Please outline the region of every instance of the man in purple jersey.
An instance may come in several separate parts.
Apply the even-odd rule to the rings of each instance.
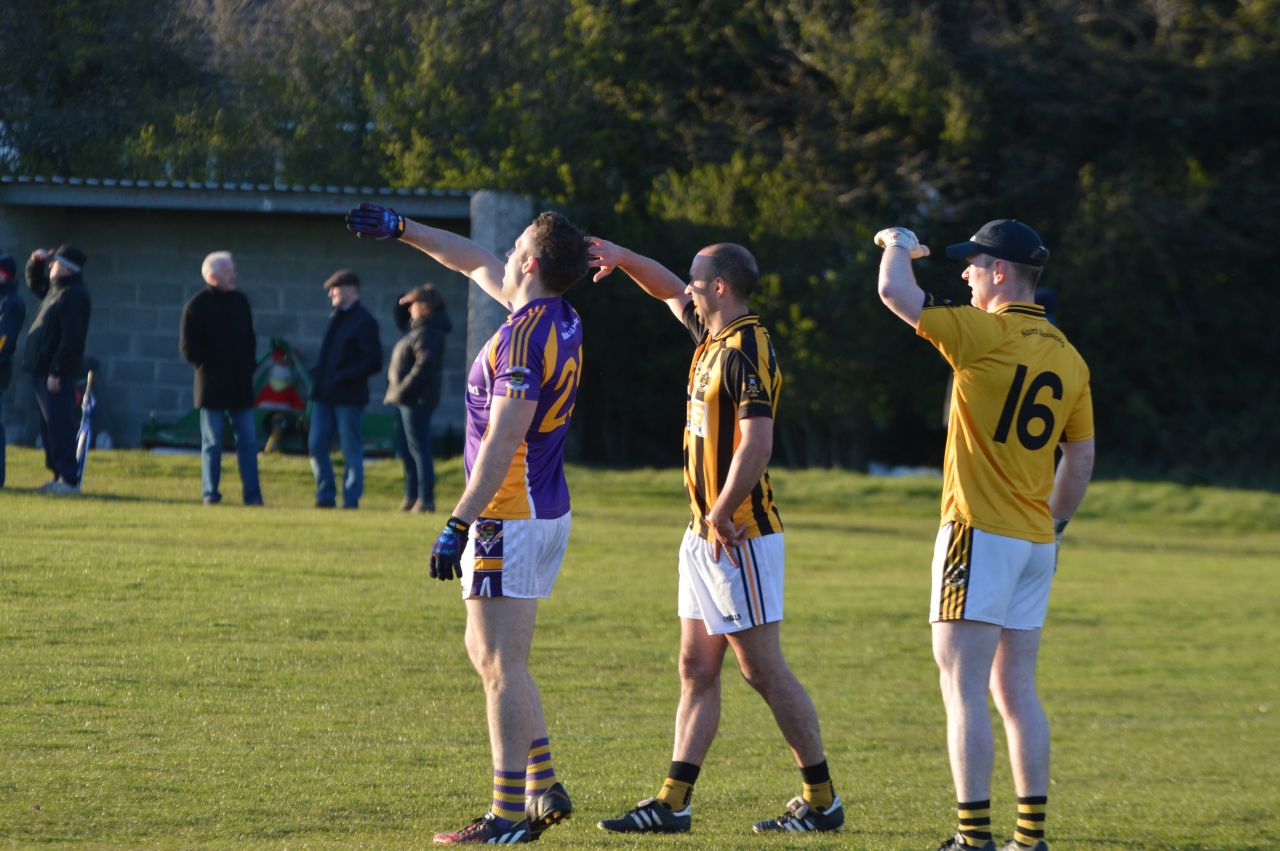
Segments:
[[[385,207],[364,203],[347,214],[347,227],[363,239],[397,238],[467,277],[510,310],[509,318],[480,351],[469,372],[467,394],[466,487],[431,552],[431,576],[446,581],[460,576],[467,612],[466,645],[471,661],[484,682],[494,774],[491,810],[459,830],[434,835],[439,844],[528,842],[572,813],[571,800],[555,778],[539,690],[526,667],[540,598],[549,597],[565,553],[570,525],[570,500],[563,467],[564,444],[581,374],[583,330],[575,310],[561,297],[588,271],[586,233],[557,213],[543,212],[520,234],[504,262],[468,238],[410,220]]]

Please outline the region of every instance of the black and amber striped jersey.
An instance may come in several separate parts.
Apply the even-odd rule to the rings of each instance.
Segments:
[[[1092,439],[1094,430],[1088,365],[1060,331],[1046,320],[1044,309],[1034,303],[1008,302],[991,314],[970,306],[935,305],[930,298],[920,316],[916,333],[933,343],[954,370],[944,466],[942,518],[995,534],[1046,543],[1054,541],[1053,524],[1048,504],[1054,481],[1055,448],[1060,442]]]
[[[690,302],[685,308],[683,320],[697,345],[689,373],[684,441],[685,479],[692,515],[691,527],[702,537],[709,539],[710,529],[704,518],[716,501],[726,481],[733,455],[741,440],[738,420],[755,417],[774,418],[782,380],[768,332],[755,315],[745,315],[731,322],[716,335],[711,336]],[[735,526],[746,526],[748,539],[782,531],[781,519],[774,504],[767,468],[744,502],[733,512]]]

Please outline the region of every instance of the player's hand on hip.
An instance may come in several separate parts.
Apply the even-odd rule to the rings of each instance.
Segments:
[[[347,228],[359,238],[381,240],[401,237],[405,228],[405,219],[393,209],[363,202],[359,207],[353,208],[349,211],[345,219]]]
[[[590,246],[589,251],[588,264],[590,268],[597,269],[592,279],[594,283],[598,283],[610,274],[618,267],[622,251],[620,247],[606,240],[590,235],[588,242]]]
[[[911,259],[917,259],[929,256],[930,252],[928,246],[920,243],[918,238],[911,230],[900,227],[890,227],[879,231],[874,238],[875,244],[883,249],[895,246],[903,247],[908,251]]]
[[[722,551],[734,566],[741,567],[735,550],[745,541],[746,525],[739,527],[734,525],[732,515],[719,515],[714,507],[706,516],[706,521],[710,529],[710,540],[711,552],[713,560],[718,561]]]
[[[433,545],[430,560],[430,577],[444,581],[462,577],[461,557],[466,541],[469,525],[465,523],[455,516],[450,516]]]

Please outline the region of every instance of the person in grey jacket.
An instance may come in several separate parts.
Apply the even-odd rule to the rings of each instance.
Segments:
[[[17,289],[15,260],[10,256],[0,254],[0,488],[4,487],[6,472],[6,434],[3,424],[3,397],[10,383],[12,375],[13,355],[16,349],[17,340],[25,319],[26,307]]]
[[[42,303],[29,331],[24,354],[23,368],[30,373],[41,417],[41,431],[47,466],[54,477],[39,490],[58,494],[78,493],[80,489],[79,468],[76,460],[75,443],[80,413],[75,398],[75,383],[84,371],[83,359],[91,309],[89,294],[80,274],[87,256],[72,244],[64,244],[56,250],[38,249],[32,253],[26,267],[27,284]]]
[[[435,511],[434,488],[435,480],[431,438],[431,416],[440,399],[444,337],[452,328],[443,297],[433,285],[428,283],[405,294],[399,301],[397,323],[405,333],[393,348],[387,378],[387,391],[383,402],[397,407],[396,431],[397,449],[404,466],[405,495],[400,510],[421,513]]]

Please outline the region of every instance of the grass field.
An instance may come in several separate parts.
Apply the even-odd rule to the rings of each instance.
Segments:
[[[490,778],[481,691],[462,647],[463,610],[456,587],[428,583],[425,554],[442,518],[400,514],[398,463],[372,463],[360,512],[316,512],[305,459],[269,457],[262,462],[266,510],[238,507],[234,457],[227,458],[223,506],[199,505],[199,459],[117,451],[93,455],[83,497],[47,497],[33,491],[46,478],[37,452],[9,447],[8,487],[0,492],[0,846],[402,848],[429,846],[432,832],[459,826],[486,808]],[[542,607],[533,664],[549,714],[554,760],[578,807],[576,818],[546,834],[543,847],[932,849],[951,831],[954,812],[925,609],[939,483],[817,471],[774,471],[788,538],[786,651],[817,704],[849,827],[838,836],[758,838],[748,832],[751,820],[779,814],[800,780],[764,705],[727,664],[723,722],[694,797],[694,832],[680,838],[609,836],[594,826],[656,791],[669,760],[676,683],[675,552],[685,514],[678,470],[615,472],[573,467],[574,532],[556,596]],[[1280,495],[1106,481],[1094,486],[1068,534],[1044,639],[1041,683],[1056,742],[1048,830],[1054,848],[1265,849],[1280,843]],[[996,834],[1009,836],[1014,801],[1005,760],[998,759],[993,799]],[[457,460],[441,465],[440,502],[447,507],[462,487]]]

